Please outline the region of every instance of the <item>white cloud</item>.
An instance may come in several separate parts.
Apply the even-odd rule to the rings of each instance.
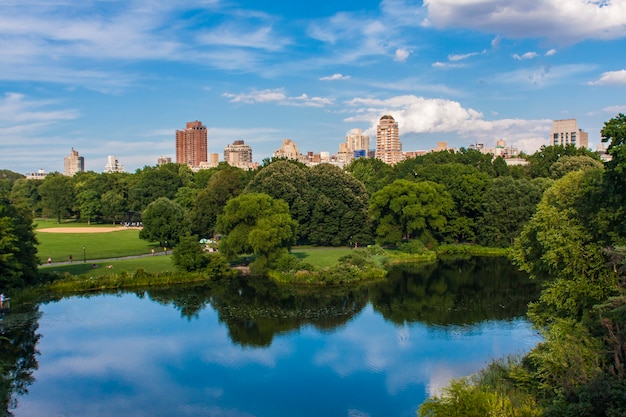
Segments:
[[[626,70],[622,69],[622,70],[606,72],[602,74],[599,80],[589,82],[588,85],[602,85],[600,86],[609,85],[626,85]]]
[[[568,0],[566,8],[561,0],[538,0],[530,2],[515,0],[486,0],[476,1],[454,0],[424,0],[423,5],[428,11],[428,22],[437,28],[458,27],[476,29],[486,32],[497,33],[510,38],[543,38],[565,43],[577,42],[586,39],[618,39],[626,36],[626,4],[622,1],[602,2],[583,0]]]
[[[371,125],[366,134],[375,135],[376,127],[381,114],[391,114],[397,121],[402,135],[442,133],[453,133],[462,138],[485,142],[495,142],[495,138],[504,138],[509,145],[518,146],[527,151],[535,151],[541,144],[545,144],[552,124],[551,120],[498,119],[486,120],[482,112],[469,108],[464,108],[459,102],[443,99],[433,99],[409,95],[404,95],[382,100],[373,98],[355,98],[345,103],[355,109],[355,116],[345,118],[346,122],[367,122]]]
[[[320,97],[310,97],[304,93],[299,96],[293,97],[287,96],[282,90],[278,89],[272,90],[266,89],[259,91],[255,91],[248,93],[233,94],[231,93],[224,93],[223,96],[229,99],[230,102],[251,104],[256,103],[265,103],[274,102],[281,105],[315,107],[322,107],[333,104],[333,99]]]
[[[262,49],[270,51],[278,51],[290,43],[290,40],[276,36],[271,26],[264,26],[248,32],[244,32],[240,25],[228,24],[214,29],[198,35],[197,39],[202,43],[211,45]]]
[[[405,62],[408,57],[409,57],[410,53],[410,51],[404,48],[400,48],[395,51],[395,55],[394,60],[400,62]]]
[[[473,53],[459,54],[452,54],[448,55],[448,60],[453,62],[467,59],[471,57],[480,54],[477,52],[471,52]]]
[[[558,83],[566,83],[572,78],[589,72],[595,69],[596,66],[584,64],[576,64],[574,65],[566,65],[556,66],[544,65],[533,68],[526,68],[514,71],[494,75],[491,80],[495,82],[522,85],[532,85],[537,87],[541,87]]]
[[[535,58],[539,55],[535,52],[527,52],[521,55],[517,54],[512,55],[514,56],[512,57],[517,60],[526,60]]]
[[[551,56],[555,55],[557,51],[555,50],[557,49],[552,49],[548,50],[545,54],[545,56]]]
[[[340,73],[335,73],[334,75],[321,77],[320,76],[319,80],[326,81],[343,80],[350,79],[351,77],[347,75],[344,75]]]
[[[607,106],[601,110],[605,112],[613,115],[621,113],[626,115],[626,105],[617,105],[613,106]]]

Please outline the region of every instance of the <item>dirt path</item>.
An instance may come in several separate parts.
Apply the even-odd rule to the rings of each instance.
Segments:
[[[127,230],[128,228],[121,226],[102,227],[98,226],[99,227],[59,227],[49,228],[37,229],[37,232],[60,233],[101,233],[112,232],[116,231]]]

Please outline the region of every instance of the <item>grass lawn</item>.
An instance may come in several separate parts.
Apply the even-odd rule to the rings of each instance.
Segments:
[[[93,268],[93,262],[90,263],[76,262],[70,265],[60,265],[52,266],[42,265],[39,269],[43,272],[57,272],[61,274],[68,273],[74,275],[78,275],[87,274],[91,276],[104,276],[125,271],[129,273],[134,273],[138,268],[142,268],[151,273],[171,271],[175,270],[171,260],[171,255],[166,256],[152,256],[140,258],[123,260],[102,262],[95,262],[98,268]],[[107,268],[108,265],[112,265],[112,268]]]
[[[348,247],[319,247],[299,246],[291,249],[291,253],[295,255],[304,261],[311,264],[316,268],[323,268],[335,265],[340,258],[351,253],[353,249]]]
[[[139,229],[128,229],[105,233],[37,233],[38,244],[38,254],[42,263],[45,263],[50,256],[53,262],[67,261],[70,254],[75,261],[83,261],[83,247],[85,247],[86,259],[101,259],[146,254],[150,253],[152,249],[162,251],[162,248],[158,247],[158,243],[150,243],[138,238]]]

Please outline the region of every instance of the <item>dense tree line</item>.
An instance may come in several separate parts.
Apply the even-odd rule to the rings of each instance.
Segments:
[[[421,242],[417,247],[431,248],[439,243],[471,243],[509,247],[534,212],[543,193],[554,180],[581,169],[603,169],[598,155],[575,147],[549,146],[528,157],[529,166],[508,168],[505,161],[470,149],[437,152],[406,160],[392,167],[374,159],[358,158],[343,170],[327,163],[311,167],[286,159],[266,160],[258,170],[245,171],[223,163],[212,169],[193,172],[185,165],[171,164],[144,167],[132,173],[107,173],[83,172],[69,178],[55,172],[42,180],[28,180],[10,171],[0,171],[5,200],[13,207],[21,207],[32,217],[54,218],[59,222],[70,219],[87,223],[95,222],[119,224],[143,221],[142,238],[175,246],[185,235],[211,238],[232,230],[219,227],[219,219],[230,201],[246,194],[261,193],[287,204],[289,217],[295,222],[293,239],[287,239],[290,243],[335,246],[372,244],[399,245],[408,241]]]

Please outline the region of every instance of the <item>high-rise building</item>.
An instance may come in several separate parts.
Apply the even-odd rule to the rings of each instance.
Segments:
[[[388,164],[393,165],[403,160],[402,147],[399,137],[399,131],[398,124],[391,115],[384,115],[381,118],[377,127],[376,148],[376,158]]]
[[[107,158],[107,163],[105,164],[104,173],[125,172],[122,164],[120,164],[116,157],[113,155],[109,155]]]
[[[68,176],[72,176],[79,172],[84,172],[85,170],[84,157],[80,156],[76,150],[72,146],[71,152],[69,156],[64,157],[64,175]]]
[[[176,163],[181,164],[186,164],[191,167],[195,167],[199,166],[201,162],[208,162],[207,128],[201,122],[197,120],[193,122],[187,122],[185,130],[176,130]]]
[[[224,159],[228,164],[232,166],[237,167],[244,169],[248,169],[252,168],[253,163],[252,158],[252,148],[248,145],[245,144],[243,140],[235,140],[231,146],[231,144],[227,145],[224,149]]]
[[[352,129],[346,136],[346,143],[348,150],[353,151],[364,151],[367,153],[368,149],[369,151],[370,137],[363,134],[361,129]]]
[[[588,148],[588,133],[578,128],[576,119],[564,119],[562,120],[554,120],[550,135],[549,145],[557,146],[558,145],[566,146],[571,144],[579,148]]]
[[[346,136],[346,141],[347,142],[340,144],[339,151],[337,155],[337,160],[342,163],[348,163],[355,158],[367,156],[370,140],[369,136],[363,134],[361,129],[352,129]]]

